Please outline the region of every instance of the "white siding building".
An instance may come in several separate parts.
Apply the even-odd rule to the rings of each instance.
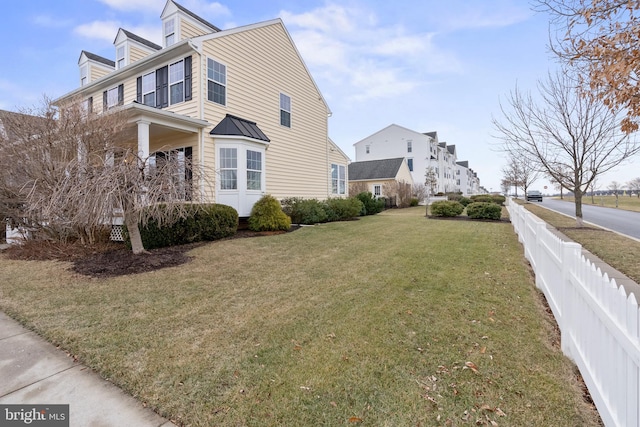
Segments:
[[[414,183],[424,183],[427,168],[432,167],[438,178],[437,192],[451,192],[462,191],[464,195],[477,194],[479,185],[471,186],[467,185],[463,192],[461,180],[459,184],[459,166],[457,160],[457,153],[455,145],[448,145],[444,142],[439,142],[437,132],[421,133],[393,124],[355,143],[356,162],[404,157],[411,173]]]

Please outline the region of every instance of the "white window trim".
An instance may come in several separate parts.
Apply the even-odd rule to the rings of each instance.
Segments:
[[[374,184],[376,185],[373,185],[373,189],[372,193],[374,197],[382,197],[382,185],[378,184]],[[376,194],[376,187],[378,190],[378,194]]]
[[[163,29],[163,43],[165,48],[169,47],[174,44],[178,43],[179,39],[179,19],[177,19],[177,15],[173,15],[173,16],[165,20],[162,25]],[[173,33],[166,33],[166,23],[173,22]],[[172,45],[167,45],[167,37],[172,34],[174,36]]]
[[[122,43],[116,46],[116,61],[115,59],[116,70],[123,68],[128,65],[128,47],[127,43]],[[118,56],[118,52],[121,48],[123,52],[122,61],[122,67],[120,64],[120,59]]]
[[[264,165],[265,157],[265,152],[256,150],[251,148],[243,147],[243,151],[245,160],[246,170],[245,172],[246,176],[246,181],[245,188],[248,193],[261,193],[263,188],[263,176],[265,172],[265,163]],[[248,163],[248,153],[249,151],[257,153],[260,155],[260,169],[250,169]],[[250,189],[249,186],[248,172],[256,172],[260,173],[260,188],[256,189]]]
[[[184,63],[184,59],[168,64],[168,80],[167,78],[168,84],[168,105],[175,105],[180,103],[185,102],[185,80]],[[182,100],[175,102],[172,101],[171,96],[171,87],[182,82]],[[182,75],[182,79],[174,82],[171,81],[171,66],[177,64],[181,64]]]
[[[80,67],[80,86],[83,86],[89,83],[89,64],[86,64]]]
[[[217,189],[222,192],[229,193],[237,193],[241,185],[240,173],[239,172],[241,161],[241,147],[229,145],[220,145],[216,156],[217,162],[217,170],[220,171],[220,176],[217,185]],[[223,168],[220,162],[222,159],[221,151],[224,149],[235,149],[236,161],[235,168],[231,167],[227,167]],[[226,171],[229,170],[236,170],[236,188],[222,188],[222,171]]]
[[[118,86],[113,87],[107,90],[107,109],[110,109],[117,106],[118,104]],[[114,93],[115,92],[115,101],[114,103],[110,102],[114,99],[111,94]]]
[[[156,89],[157,91],[156,83],[157,85],[156,78],[156,70],[153,71],[142,75],[141,86],[141,98],[142,104],[145,104],[145,95],[147,95],[153,93],[154,95],[154,101],[152,107],[155,107],[157,102],[156,97]],[[145,78],[145,77],[151,75],[152,75],[154,83],[150,91],[145,92],[144,84]]]
[[[292,128],[292,104],[293,104],[291,96],[284,92],[280,92],[279,95],[279,110],[278,119],[281,127],[284,127],[290,129]],[[281,114],[282,110],[289,113],[289,126],[283,125],[282,123]],[[282,98],[281,100],[282,95],[286,96],[288,98],[289,102],[289,110],[284,109],[282,106]]]
[[[228,92],[227,89],[227,73],[228,67],[226,63],[210,57],[207,57],[207,75],[206,73],[207,79],[207,87],[205,88],[207,93],[206,98],[208,101],[218,105],[225,106],[227,105]],[[224,103],[222,104],[209,99],[208,96],[208,82],[211,81],[224,87],[225,89],[225,94]],[[209,60],[213,61],[222,65],[225,67],[225,74],[224,72],[225,80],[224,84],[217,81],[208,77]]]

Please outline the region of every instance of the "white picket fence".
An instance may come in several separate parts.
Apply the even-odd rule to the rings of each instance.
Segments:
[[[545,295],[561,331],[561,350],[577,364],[602,419],[606,426],[640,427],[640,310],[637,300],[640,295],[628,294],[582,254],[581,245],[573,242],[564,242],[547,228],[546,223],[515,202],[507,203],[512,223],[536,276],[536,285]]]

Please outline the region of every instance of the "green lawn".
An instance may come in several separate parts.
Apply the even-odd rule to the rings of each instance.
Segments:
[[[545,311],[511,224],[425,219],[423,207],[392,211],[354,221],[308,227],[283,235],[216,242],[193,250],[190,264],[139,275],[108,279],[91,279],[69,272],[67,263],[1,260],[0,308],[64,349],[160,413],[183,426],[439,426],[488,425],[511,426],[599,426],[599,419],[593,408],[584,402],[574,366],[560,353],[556,332]]]
[[[616,196],[584,196],[582,200],[583,204],[594,205],[616,208]],[[635,196],[630,197],[627,195],[618,195],[617,208],[625,210],[640,212],[640,198]],[[563,199],[570,202],[574,202],[574,198],[565,196]]]

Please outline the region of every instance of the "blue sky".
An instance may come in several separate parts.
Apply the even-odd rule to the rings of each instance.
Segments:
[[[421,132],[437,131],[441,141],[456,145],[459,160],[467,160],[487,189],[498,190],[504,158],[496,149],[491,116],[499,117],[499,102],[516,84],[525,89],[534,88],[537,79],[542,79],[555,64],[547,51],[548,29],[547,16],[530,11],[528,2],[521,0],[398,0],[392,1],[370,0],[310,1],[276,0],[237,0],[231,1],[177,0],[184,6],[223,29],[281,17],[333,112],[329,122],[330,137],[355,161],[354,143],[393,123]],[[120,26],[161,45],[160,15],[166,0],[25,0],[4,5],[4,23],[0,30],[3,41],[0,52],[6,61],[0,76],[0,109],[14,110],[38,105],[44,95],[55,98],[76,88],[79,84],[78,59],[82,49],[113,59],[116,53],[112,43]],[[612,180],[625,182],[639,175],[640,157],[602,178],[602,188]],[[542,189],[548,183],[541,180],[533,186]]]

